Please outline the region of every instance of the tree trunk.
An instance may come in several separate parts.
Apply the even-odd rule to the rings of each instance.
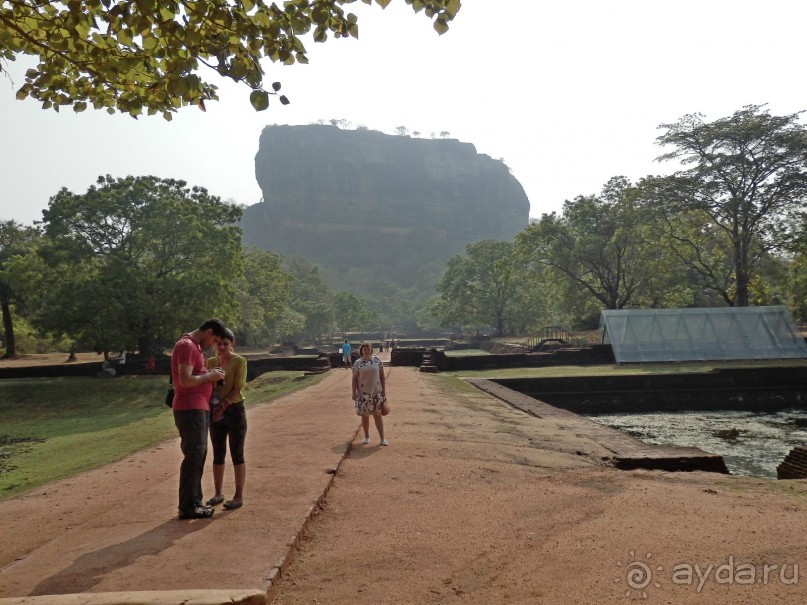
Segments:
[[[749,307],[748,285],[749,283],[748,266],[747,260],[748,258],[747,246],[742,242],[735,245],[735,279],[736,289],[733,306],[738,307]]]
[[[3,358],[12,358],[16,356],[16,345],[13,327],[13,321],[11,316],[9,299],[4,295],[0,300],[0,306],[2,309],[2,316],[4,329],[6,349]]]
[[[147,337],[142,336],[138,338],[138,353],[141,358],[147,358],[152,352],[152,346]]]

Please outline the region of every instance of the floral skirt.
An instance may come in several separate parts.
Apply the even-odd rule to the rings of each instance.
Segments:
[[[356,414],[361,416],[374,415],[380,415],[382,405],[386,398],[380,393],[361,393],[355,401]]]

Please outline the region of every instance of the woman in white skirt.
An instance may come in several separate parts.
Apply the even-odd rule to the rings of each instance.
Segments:
[[[379,434],[381,447],[389,445],[384,436],[384,427],[382,413],[382,406],[386,399],[385,386],[385,379],[382,362],[377,357],[372,355],[373,351],[372,345],[368,342],[362,342],[359,351],[359,357],[353,365],[352,380],[352,394],[355,405],[356,414],[361,416],[364,435],[363,444],[369,444],[369,418],[372,414]]]

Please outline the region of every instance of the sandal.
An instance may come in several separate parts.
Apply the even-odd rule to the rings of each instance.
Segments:
[[[222,503],[225,499],[223,495],[216,495],[212,497],[206,502],[207,507],[208,506],[214,506]]]
[[[234,510],[242,507],[243,505],[243,501],[239,500],[240,501],[231,500],[224,502],[223,508],[229,510]]]

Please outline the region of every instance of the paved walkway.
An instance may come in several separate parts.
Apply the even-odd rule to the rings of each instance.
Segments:
[[[12,597],[74,593],[108,593],[124,591],[182,591],[173,595],[153,594],[149,602],[186,602],[184,594],[202,598],[193,589],[234,589],[241,603],[254,602],[254,591],[264,594],[279,564],[328,487],[360,424],[350,402],[350,372],[334,369],[317,384],[268,404],[249,408],[246,453],[248,472],[244,507],[236,512],[219,509],[211,520],[178,521],[176,517],[177,480],[180,457],[178,438],[107,466],[0,503],[3,539],[0,548],[0,604],[24,602]],[[231,467],[228,460],[225,489],[232,489]],[[103,602],[132,602],[124,595],[117,595]],[[212,476],[207,468],[204,486],[212,492]]]

